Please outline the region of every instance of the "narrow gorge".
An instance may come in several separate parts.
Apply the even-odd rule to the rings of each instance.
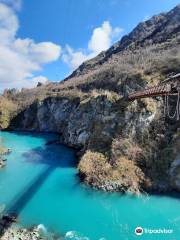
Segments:
[[[149,226],[149,223],[160,228],[174,229],[174,237],[179,236],[179,215],[180,171],[180,120],[175,117],[168,117],[165,110],[166,96],[150,96],[137,99],[128,99],[129,94],[163,84],[164,80],[180,73],[180,5],[167,12],[160,14],[138,24],[134,30],[110,47],[93,58],[84,62],[62,81],[54,82],[38,83],[36,87],[19,89],[13,88],[4,89],[0,96],[0,179],[1,185],[0,204],[3,204],[6,214],[0,217],[0,239],[8,240],[15,236],[19,239],[40,240],[39,229],[46,233],[54,232],[48,239],[79,240],[105,240],[130,239],[134,239],[136,233],[134,229],[138,226]],[[177,103],[180,99],[179,85],[177,85],[178,94],[169,96],[169,108],[171,115],[178,115],[180,108]],[[8,214],[16,213],[20,221],[20,229],[6,226],[6,220],[10,218]]]
[[[79,149],[79,174],[82,180],[95,187],[112,191],[128,191],[137,193],[143,191],[163,191],[180,190],[179,153],[179,121],[167,119],[163,112],[164,101],[162,97],[149,98],[128,102],[125,97],[128,93],[145,87],[152,86],[164,80],[168,75],[178,73],[180,65],[180,43],[179,26],[180,7],[179,5],[168,13],[155,16],[151,19],[138,25],[129,35],[124,37],[107,51],[102,53],[95,58],[84,63],[69,77],[60,83],[50,83],[30,90],[24,89],[20,92],[8,90],[1,97],[1,102],[8,107],[1,110],[1,129],[6,128],[12,130],[20,130],[60,133],[60,142]],[[174,106],[172,101],[172,111]]]

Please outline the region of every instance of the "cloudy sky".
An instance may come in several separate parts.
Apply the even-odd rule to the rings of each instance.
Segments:
[[[133,29],[140,21],[143,21],[160,12],[169,10],[178,4],[179,0],[84,0],[29,0],[0,0],[0,92],[5,88],[12,88],[31,87],[36,85],[38,81],[42,82],[51,81],[57,81],[61,80],[69,74],[83,62],[95,56],[104,50],[108,49],[111,45]]]

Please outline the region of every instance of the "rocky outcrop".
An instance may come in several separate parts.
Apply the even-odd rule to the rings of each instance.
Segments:
[[[178,130],[174,137],[174,140],[172,144],[173,154],[174,161],[171,163],[169,172],[170,182],[171,187],[178,191],[180,191],[180,137],[179,132]]]
[[[48,239],[54,240],[59,239],[59,240],[64,238],[62,237],[60,237],[55,234],[51,233],[44,233],[40,230],[38,226],[26,229],[28,228],[21,228],[14,225],[5,230],[4,234],[2,235],[0,239],[3,240],[50,240]]]
[[[71,99],[60,97],[50,97],[42,101],[36,101],[25,110],[15,117],[11,122],[9,129],[48,132],[57,132],[61,134],[63,142],[71,146],[77,147],[87,147],[88,144],[92,148],[98,148],[102,150],[104,143],[104,147],[111,143],[113,138],[116,134],[116,130],[125,135],[129,135],[129,132],[135,133],[137,129],[143,129],[147,127],[154,117],[156,109],[155,106],[159,103],[155,101],[151,104],[154,105],[154,109],[148,109],[149,105],[145,104],[138,110],[139,106],[137,103],[133,103],[129,106],[124,99],[110,99],[105,95],[101,95],[96,97],[87,98],[82,100],[79,98]]]
[[[2,146],[0,146],[0,168],[2,168],[6,166],[6,158],[5,160],[4,155],[6,155],[10,153],[12,151],[9,149],[7,149]],[[0,145],[1,143],[1,138],[0,140]]]
[[[6,167],[4,166],[6,165],[4,160],[2,159],[0,159],[0,168]]]
[[[152,137],[150,132],[151,126],[156,119],[159,120],[158,111],[161,107],[162,102],[158,100],[152,100],[148,101],[144,100],[138,102],[136,101],[130,104],[123,98],[114,99],[104,94],[90,98],[80,99],[81,98],[70,99],[62,97],[50,97],[42,101],[36,101],[25,110],[15,117],[11,122],[10,129],[17,130],[39,131],[48,132],[56,132],[60,134],[61,142],[74,147],[81,149],[80,155],[85,154],[79,164],[79,170],[81,178],[90,185],[104,190],[113,191],[128,191],[138,193],[142,188],[147,190],[148,180],[154,188],[158,189],[158,185],[156,181],[156,177],[151,173],[158,170],[153,168],[146,172],[146,166],[151,156],[144,157],[148,151],[152,151],[150,144],[153,142],[148,143],[144,146],[144,139],[146,132]],[[84,160],[88,151],[100,153],[105,157],[107,163],[103,166],[108,166],[106,170],[103,168],[97,158],[91,153],[89,161]],[[128,140],[123,140],[124,142],[118,145],[119,138]],[[157,154],[158,150],[154,148],[154,154]],[[89,172],[88,167],[91,163],[91,171]],[[143,152],[143,154],[138,155],[138,151]],[[121,154],[117,153],[123,149]],[[155,144],[161,144],[156,141]],[[115,138],[117,143],[114,143]]]
[[[45,225],[40,224],[40,225],[29,228],[23,228],[18,225],[17,224],[17,215],[15,214],[6,214],[0,216],[0,239],[3,240],[47,240],[52,239],[50,240],[61,239],[56,234],[48,232],[44,226]]]
[[[30,230],[24,229],[19,229],[11,227],[11,228],[8,229],[1,238],[1,240],[13,240],[20,239],[18,240],[22,239],[23,240],[23,239],[30,240],[37,240],[42,239],[39,234],[37,230],[35,229]]]
[[[178,191],[180,191],[180,156],[178,159],[174,160],[171,166],[170,171],[170,176],[171,186]]]
[[[55,98],[50,97],[41,102],[42,101],[37,101],[30,106],[24,111],[12,120],[10,128],[18,130],[40,131],[47,132],[57,132],[62,134],[63,142],[71,146],[78,147],[86,146],[89,142],[92,137],[94,130],[94,128],[98,128],[98,124],[101,125],[101,130],[105,129],[103,130],[104,138],[108,141],[109,137],[110,139],[118,122],[116,115],[119,113],[116,110],[112,111],[113,103],[104,96],[100,96],[96,98],[88,98],[81,101],[79,98],[71,99],[59,97]]]

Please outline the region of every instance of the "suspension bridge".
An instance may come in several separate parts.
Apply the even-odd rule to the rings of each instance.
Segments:
[[[134,101],[134,100],[143,98],[152,97],[164,96],[165,102],[165,109],[164,107],[165,112],[170,119],[174,119],[175,118],[178,120],[180,120],[180,73],[166,79],[156,86],[147,88],[142,90],[133,92],[128,95],[128,100],[130,101]],[[170,96],[177,96],[176,104],[174,114],[170,113]]]

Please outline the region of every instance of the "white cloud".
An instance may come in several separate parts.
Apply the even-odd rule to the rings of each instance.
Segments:
[[[3,3],[9,6],[15,10],[20,10],[22,5],[22,1],[20,0],[0,0],[0,3]]]
[[[19,80],[11,82],[10,81],[2,83],[0,88],[0,92],[5,89],[11,88],[15,88],[19,89],[24,88],[31,88],[37,86],[37,85],[39,82],[45,84],[49,82],[47,78],[43,76],[39,75],[41,76],[32,77],[29,79],[30,78],[26,78]]]
[[[19,25],[18,20],[13,11],[5,5],[1,3],[0,4],[0,44],[8,44],[15,39],[14,38],[14,37],[18,29]]]
[[[71,69],[72,70],[76,68],[80,65],[85,61],[97,55],[101,52],[106,50],[110,47],[112,43],[118,39],[123,31],[123,29],[118,27],[112,28],[111,23],[110,25],[109,21],[104,21],[101,26],[94,29],[91,37],[88,43],[88,45],[87,49],[81,50],[76,51],[68,45],[67,45],[65,49],[65,53],[63,55],[63,61],[69,65]]]
[[[40,81],[40,83],[44,84],[48,83],[48,79],[46,77],[39,75],[41,76],[37,76],[31,79],[31,81],[35,84],[33,85],[37,85]]]
[[[58,59],[61,53],[61,47],[51,42],[43,42],[37,43],[32,39],[25,39],[17,38],[16,35],[19,25],[18,19],[14,12],[12,8],[4,4],[0,3],[0,65],[0,89],[11,87],[21,87],[34,86],[37,79],[34,76],[34,72],[38,71],[42,69],[43,65],[49,63]]]
[[[98,54],[100,52],[104,50],[108,49],[111,43],[111,40],[112,28],[109,22],[107,21],[106,21],[101,25],[103,26],[94,29],[90,40],[88,44],[88,49],[93,52]]]
[[[68,45],[66,45],[66,52],[62,57],[63,61],[69,65],[69,67],[75,69],[77,67],[83,62],[89,59],[89,56],[85,54],[81,51],[75,51]]]
[[[30,58],[33,62],[42,63],[46,63],[57,60],[61,52],[61,47],[50,42],[46,42],[36,43],[32,40],[30,39],[16,39],[13,45],[15,50],[19,53]]]

